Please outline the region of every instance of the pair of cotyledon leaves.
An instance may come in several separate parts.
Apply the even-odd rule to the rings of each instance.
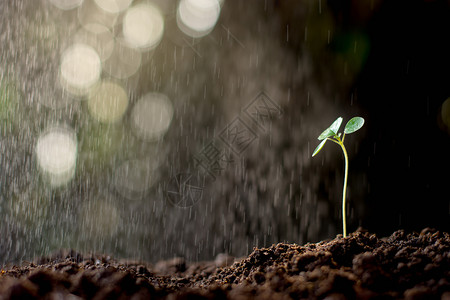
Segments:
[[[344,118],[338,117],[332,124],[332,125],[322,132],[318,138],[318,139],[323,141],[317,146],[312,155],[313,157],[322,149],[328,138],[333,137],[340,141],[340,137],[341,135],[338,131]],[[348,121],[344,129],[344,134],[349,134],[354,132],[360,129],[364,124],[364,119],[361,117],[354,117]]]

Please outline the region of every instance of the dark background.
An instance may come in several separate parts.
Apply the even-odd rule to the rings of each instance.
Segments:
[[[360,222],[362,226],[381,235],[386,235],[399,228],[419,231],[426,226],[448,231],[450,227],[450,197],[448,185],[450,181],[450,143],[449,132],[442,123],[440,106],[450,95],[450,10],[448,1],[343,1],[326,1],[334,19],[337,32],[343,35],[350,32],[359,32],[366,36],[370,45],[367,59],[350,84],[343,105],[351,96],[364,112],[367,131],[358,153],[351,161],[352,167],[367,172],[368,182],[365,213]],[[339,48],[332,44],[323,51],[335,54],[339,52]],[[344,75],[338,66],[334,71],[337,78]],[[295,17],[291,16],[288,23],[295,24]],[[304,32],[298,27],[297,35],[302,36]],[[295,50],[301,43],[291,43]]]
[[[399,226],[411,230],[418,230],[424,227],[434,227],[448,231],[450,224],[450,195],[448,190],[450,161],[450,142],[448,131],[439,126],[440,108],[443,101],[449,97],[450,77],[449,43],[446,37],[450,36],[450,14],[448,1],[401,1],[393,3],[386,1],[381,10],[369,24],[368,30],[373,42],[373,53],[355,85],[359,89],[362,105],[371,112],[369,129],[370,139],[364,147],[373,165],[369,167],[370,181],[373,185],[373,191],[369,196],[369,210],[372,212],[367,222],[368,228],[373,228],[382,220],[389,221],[399,217]],[[382,233],[392,230],[392,226],[383,226]],[[372,152],[376,142],[376,151]]]

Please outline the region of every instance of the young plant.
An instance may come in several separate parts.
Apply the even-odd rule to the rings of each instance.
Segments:
[[[346,215],[345,211],[346,205],[346,192],[348,173],[348,155],[344,143],[345,135],[352,133],[360,129],[364,124],[364,119],[361,117],[355,117],[349,120],[344,129],[344,134],[338,133],[338,131],[344,118],[340,117],[335,120],[331,126],[321,133],[318,139],[322,141],[316,148],[311,156],[313,157],[320,151],[328,140],[332,141],[340,146],[344,154],[345,162],[345,172],[343,189],[342,210],[343,234],[344,238],[347,236],[346,221]]]

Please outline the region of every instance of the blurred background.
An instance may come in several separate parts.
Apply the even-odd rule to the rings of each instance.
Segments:
[[[317,157],[311,158],[319,134],[341,115],[345,121],[357,115],[366,119],[365,127],[345,139],[350,158],[347,217],[350,232],[361,226],[383,237],[398,229],[418,231],[426,227],[450,231],[450,196],[448,191],[450,160],[450,45],[450,5],[448,1],[316,0],[251,0],[247,1],[227,0],[16,0],[0,2],[0,264],[29,260],[66,248],[154,262],[180,255],[191,261],[212,259],[221,252],[240,257],[259,247],[283,241],[301,244],[335,237],[342,232],[341,204],[344,163],[340,148],[330,142]]]

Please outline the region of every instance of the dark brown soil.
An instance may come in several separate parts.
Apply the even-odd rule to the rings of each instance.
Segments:
[[[401,230],[393,233],[390,237],[381,239],[367,232],[358,231],[345,238],[339,236],[333,240],[303,246],[279,243],[268,248],[256,248],[248,257],[237,260],[225,255],[219,255],[215,261],[189,264],[180,258],[160,262],[154,265],[114,260],[107,256],[84,256],[73,251],[62,251],[54,255],[26,265],[2,269],[0,277],[0,299],[77,299],[81,298],[98,299],[303,299],[450,299],[450,237],[448,233],[425,229],[420,233],[407,234]]]

